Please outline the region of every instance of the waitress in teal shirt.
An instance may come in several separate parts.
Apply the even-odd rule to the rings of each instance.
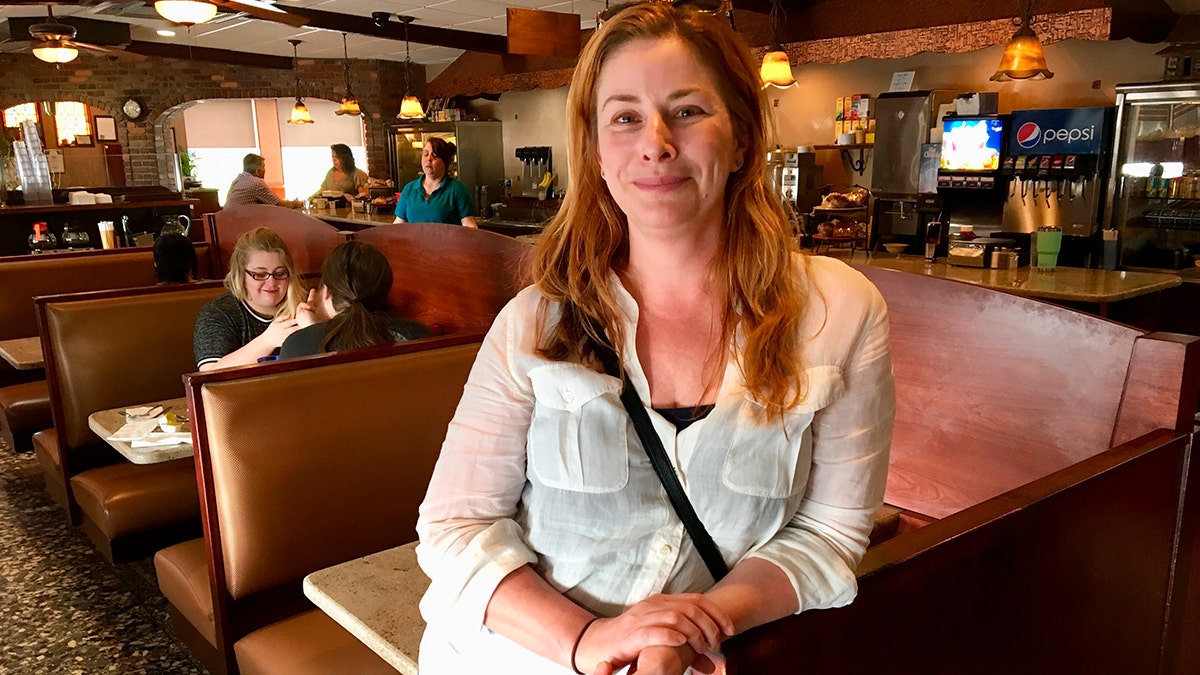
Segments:
[[[465,227],[478,227],[473,214],[473,200],[469,189],[462,183],[447,173],[447,166],[453,163],[457,150],[455,145],[438,136],[426,141],[423,147],[421,162],[423,176],[405,185],[396,204],[394,223],[417,222],[437,222],[451,224],[460,224]]]

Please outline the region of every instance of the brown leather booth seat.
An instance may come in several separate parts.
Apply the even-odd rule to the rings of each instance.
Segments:
[[[199,505],[192,462],[186,460],[138,466],[124,459],[91,431],[87,419],[92,412],[181,396],[183,374],[195,370],[192,343],[193,324],[201,306],[224,291],[219,281],[196,284],[38,297],[37,306],[55,426],[54,432],[40,432],[34,446],[50,492],[64,497],[73,522],[77,522],[110,561],[118,562],[148,555],[162,546],[194,536],[199,530]]]
[[[0,436],[12,449],[25,451],[32,448],[32,435],[38,431],[52,426],[52,418],[50,410],[48,385],[44,379],[0,387]]]
[[[205,540],[182,543],[160,551],[154,558],[161,590],[171,603],[177,633],[213,672],[282,673],[393,672],[385,663],[311,605],[302,595],[302,578],[313,571],[415,540],[417,510],[482,337],[478,334],[429,338],[380,348],[186,376],[198,439],[196,462],[201,481]]]
[[[0,261],[0,341],[38,335],[33,298],[37,296],[155,285],[157,281],[154,270],[152,250],[143,248],[75,252],[45,256],[17,256]],[[0,434],[17,450],[31,450],[31,435],[51,425],[48,391],[42,371],[16,371],[0,360]],[[201,277],[210,276],[208,244],[196,244]]]

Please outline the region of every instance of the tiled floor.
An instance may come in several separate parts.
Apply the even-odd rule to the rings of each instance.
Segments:
[[[113,568],[96,552],[85,535],[68,525],[64,514],[45,493],[36,461],[31,454],[14,454],[10,448],[0,448],[0,674],[171,673],[206,673],[173,634],[165,600],[158,592],[152,564],[149,560]]]

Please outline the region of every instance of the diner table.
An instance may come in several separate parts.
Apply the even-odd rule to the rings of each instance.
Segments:
[[[187,398],[181,397],[144,404],[140,406],[124,406],[119,408],[95,412],[88,416],[89,428],[125,457],[135,464],[150,464],[174,460],[192,456],[194,452],[191,442],[143,447],[134,447],[131,441],[111,440],[109,437],[117,433],[129,419],[124,412],[130,408],[162,406],[164,412],[188,412]]]
[[[44,361],[40,337],[34,337],[20,338],[0,341],[0,356],[17,370],[32,370],[44,368]]]
[[[417,607],[429,584],[429,580],[418,565],[415,551],[417,541],[310,573],[303,580],[303,591],[306,597],[335,621],[401,673],[408,675],[417,675],[419,648],[425,625]]]
[[[865,264],[928,276],[943,278],[1048,301],[1097,305],[1099,316],[1107,317],[1111,303],[1127,300],[1166,290],[1182,283],[1178,274],[1137,271],[1114,271],[1060,266],[1052,272],[1039,272],[1028,266],[1008,269],[986,269],[956,266],[943,262],[927,262],[923,257],[902,255],[896,256],[873,254]]]

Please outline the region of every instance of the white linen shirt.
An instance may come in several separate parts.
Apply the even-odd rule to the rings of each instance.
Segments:
[[[621,381],[575,363],[550,361],[535,353],[539,291],[527,287],[502,310],[485,339],[450,427],[420,512],[418,560],[432,582],[420,605],[427,624],[419,654],[422,675],[475,672],[570,673],[568,669],[529,652],[483,626],[484,611],[497,584],[514,569],[529,563],[556,589],[599,616],[613,616],[654,593],[703,592],[714,582],[672,508],[619,399]],[[649,416],[696,510],[731,568],[746,557],[762,558],[777,565],[791,581],[801,610],[845,606],[856,594],[854,570],[866,548],[875,510],[882,504],[895,404],[885,301],[861,274],[829,257],[812,257],[795,265],[808,298],[801,326],[808,389],[802,405],[762,422],[759,406],[749,397],[732,353],[712,412],[681,431],[651,409]],[[626,316],[625,367],[643,402],[650,400],[648,383],[635,353],[638,306],[613,274],[610,283]],[[559,306],[551,304],[548,321],[557,320]]]

